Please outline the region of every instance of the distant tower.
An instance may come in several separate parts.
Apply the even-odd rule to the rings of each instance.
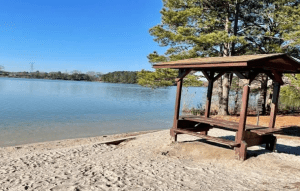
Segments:
[[[30,66],[31,72],[32,73],[34,69],[34,62],[30,62]]]

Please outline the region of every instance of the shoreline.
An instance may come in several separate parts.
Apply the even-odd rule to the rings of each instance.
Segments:
[[[169,130],[160,130],[158,131],[148,131],[110,135],[87,138],[71,139],[30,144],[13,147],[0,148],[0,190],[18,191],[23,190],[47,190],[52,191],[59,190],[63,191],[70,190],[88,191],[93,190],[184,190],[281,190],[297,190],[300,186],[300,172],[298,168],[300,161],[300,140],[278,139],[277,152],[267,152],[264,148],[257,146],[249,148],[249,158],[245,161],[235,160],[234,150],[224,147],[217,146],[188,135],[179,135],[177,143],[171,143]],[[212,136],[231,136],[235,133],[222,130],[211,129],[208,134]]]
[[[105,141],[111,141],[115,139],[119,139],[129,137],[136,136],[144,134],[151,133],[159,131],[163,131],[161,130],[147,130],[145,131],[141,131],[131,132],[112,134],[103,135],[95,136],[78,138],[60,139],[59,140],[45,141],[31,143],[25,144],[21,144],[5,146],[1,146],[0,149],[11,148],[19,149],[22,148],[34,147],[46,145],[53,145],[60,146],[62,147],[67,145],[71,146],[75,146],[85,144],[90,144],[94,142]]]

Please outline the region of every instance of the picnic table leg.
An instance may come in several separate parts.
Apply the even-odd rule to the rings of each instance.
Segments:
[[[238,155],[238,159],[242,160],[246,160],[247,156],[247,143],[244,141],[242,141],[239,149]]]
[[[212,92],[213,88],[213,81],[211,80],[209,80],[208,88],[207,93],[206,107],[205,110],[205,118],[209,118],[211,105]]]
[[[173,125],[172,129],[170,131],[171,137],[172,135],[173,141],[175,141],[176,143],[177,139],[177,133],[174,132],[174,129],[177,129],[178,122],[180,110],[181,93],[182,89],[182,83],[183,79],[177,79],[177,91],[175,105],[175,112],[174,116]]]
[[[276,136],[270,135],[269,140],[268,144],[267,142],[266,145],[266,149],[272,151],[273,153],[276,149],[276,146],[277,140]]]
[[[208,88],[207,93],[206,107],[205,110],[205,118],[209,118],[211,105],[212,92],[213,88],[213,80],[209,80]],[[207,135],[208,133],[208,131],[203,131],[199,133],[202,135]]]
[[[238,158],[244,160],[246,159],[247,149],[247,145],[245,141],[244,140],[245,129],[247,114],[248,103],[249,97],[249,92],[250,88],[249,85],[245,85],[243,89],[242,104],[240,115],[240,118],[238,131],[236,134],[236,136],[235,141],[240,144],[240,147],[236,147],[235,151],[238,156]]]

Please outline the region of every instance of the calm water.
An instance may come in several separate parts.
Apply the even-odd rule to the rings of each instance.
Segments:
[[[148,130],[165,129],[171,127],[173,118],[176,88],[174,87],[162,88],[153,90],[136,85],[89,82],[25,79],[0,78],[0,95],[1,99],[0,104],[0,146],[16,145],[36,142],[104,135],[118,133]],[[185,105],[196,105],[200,103],[204,103],[206,88],[189,88],[188,92],[184,89],[182,101]]]

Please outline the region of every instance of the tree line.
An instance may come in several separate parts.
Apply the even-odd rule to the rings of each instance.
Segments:
[[[122,83],[133,84],[137,83],[137,72],[135,71],[114,71],[116,72],[112,72],[102,75],[102,78],[101,78],[103,82],[116,83]]]
[[[62,80],[84,81],[100,81],[101,79],[101,75],[99,74],[93,74],[89,73],[85,74],[78,72],[72,72],[71,74],[67,73],[57,72],[48,72],[50,73],[44,72],[38,72],[40,71],[32,72],[12,72],[0,71],[0,76],[5,77],[24,78],[43,79]]]
[[[99,81],[111,83],[139,84],[139,85],[152,87],[153,88],[162,86],[162,83],[164,83],[164,86],[171,86],[175,84],[175,79],[177,75],[178,71],[170,69],[171,70],[165,71],[166,70],[148,71],[143,70],[141,71],[118,71],[112,72],[105,74],[93,72],[88,72],[85,74],[79,71],[75,70],[70,73],[54,72],[38,72],[40,71],[32,72],[8,72],[1,70],[5,67],[0,66],[0,76],[4,77],[25,78],[43,79],[62,80],[87,81]],[[184,86],[202,86],[203,82],[199,81],[195,75],[188,75],[185,81]]]

